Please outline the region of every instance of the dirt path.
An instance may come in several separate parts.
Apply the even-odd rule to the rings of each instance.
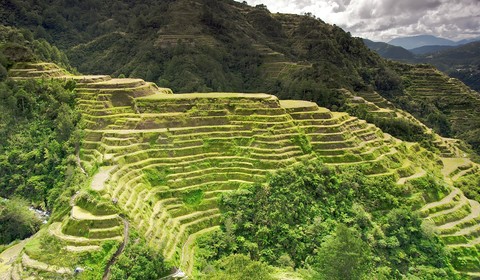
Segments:
[[[110,172],[117,166],[104,166],[99,169],[98,173],[96,173],[93,177],[92,183],[91,184],[91,188],[96,191],[102,191],[105,187],[105,183],[110,176]]]
[[[0,279],[8,279],[9,275],[9,271],[12,267],[13,262],[17,259],[23,249],[25,245],[29,239],[25,239],[19,243],[7,249],[0,254]]]
[[[129,222],[124,218],[122,218],[124,225],[124,231],[123,233],[124,237],[123,241],[120,246],[110,260],[105,268],[102,280],[106,280],[109,279],[111,266],[113,266],[117,260],[118,258],[123,252],[128,242],[129,236]]]

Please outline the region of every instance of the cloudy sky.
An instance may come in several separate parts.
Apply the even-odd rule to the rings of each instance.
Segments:
[[[265,4],[271,12],[303,14],[309,12],[328,23],[335,24],[352,33],[352,35],[380,41],[388,41],[395,37],[402,36],[428,34],[450,39],[457,40],[480,36],[480,0],[246,0],[249,5]]]

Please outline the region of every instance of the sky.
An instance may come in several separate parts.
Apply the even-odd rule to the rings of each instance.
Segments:
[[[387,42],[391,39],[398,37],[427,34],[454,40],[458,40],[480,36],[480,0],[247,0],[248,4],[253,6],[264,3],[271,12],[302,14],[309,12],[328,23],[337,25],[349,32],[354,36],[366,38],[377,41],[383,41]]]

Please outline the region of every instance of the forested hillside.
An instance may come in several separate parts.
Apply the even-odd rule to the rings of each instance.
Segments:
[[[80,72],[138,77],[154,82],[160,86],[172,88],[176,92],[199,92],[220,91],[267,92],[286,99],[305,99],[334,110],[348,110],[346,104],[349,97],[343,94],[345,88],[354,95],[376,91],[389,99],[393,94],[402,92],[405,85],[399,75],[376,54],[368,49],[360,38],[354,38],[336,26],[332,26],[310,16],[272,14],[262,5],[253,7],[230,0],[214,1],[206,0],[148,1],[131,3],[127,1],[58,1],[44,2],[9,0],[3,4],[0,17],[2,23],[29,28],[37,38],[45,38],[67,54],[71,62]],[[402,124],[383,120],[374,120],[374,123],[404,140],[413,139],[402,134],[400,126],[414,127],[413,123]],[[466,136],[469,131],[460,131],[456,136],[475,146],[479,139],[475,136]],[[433,126],[436,132],[448,137],[454,136]],[[416,139],[426,137],[417,133]],[[89,11],[86,17],[82,11]]]
[[[67,58],[57,48],[53,47],[44,40],[35,40],[30,32],[17,30],[12,28],[0,26],[0,70],[5,72],[0,87],[0,110],[2,114],[0,121],[0,166],[0,195],[7,198],[16,195],[29,199],[33,203],[45,209],[51,209],[68,180],[68,166],[72,164],[71,156],[75,154],[75,146],[79,144],[79,135],[74,135],[80,118],[79,112],[75,110],[75,100],[74,83],[57,81],[41,82],[30,80],[20,83],[5,79],[7,70],[15,63],[22,61],[51,61],[68,66]]]
[[[258,77],[262,66],[284,68],[290,63],[294,69],[303,70],[280,85],[284,92],[293,91],[293,86],[302,87],[300,91],[311,91],[315,88],[364,87],[391,77],[383,75],[383,61],[365,47],[360,39],[353,38],[342,30],[307,16],[280,15],[270,14],[264,6],[252,7],[232,1],[191,0],[173,1],[147,1],[133,3],[126,1],[58,1],[42,2],[13,0],[3,5],[2,23],[7,24],[28,27],[39,37],[46,38],[67,53],[73,65],[81,72],[109,74],[140,77],[170,87],[176,92],[235,90],[240,91],[264,91],[265,80]],[[80,11],[89,11],[87,16]],[[298,85],[302,80],[307,85]],[[326,77],[323,72],[331,73]]]

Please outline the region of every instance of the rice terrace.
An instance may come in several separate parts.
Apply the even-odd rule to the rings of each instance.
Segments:
[[[32,1],[17,1],[2,5],[18,23],[14,28],[6,24],[12,19],[4,15],[0,31],[0,122],[0,213],[0,279],[480,279],[480,158],[479,154],[480,94],[430,65],[395,62],[381,58],[355,37],[308,14],[302,16],[269,12],[264,5],[251,6],[233,1],[174,0],[149,5],[167,18],[154,23],[152,14],[144,14],[123,32],[115,29],[123,17],[113,10],[101,28],[85,19],[83,29],[77,26],[58,2],[40,31],[21,18],[24,11],[15,6],[36,7]],[[91,12],[99,19],[108,16],[106,5],[91,3],[98,11]],[[140,30],[159,27],[157,36],[151,38]],[[136,4],[114,4],[137,13]],[[44,5],[30,13],[43,17]]]

